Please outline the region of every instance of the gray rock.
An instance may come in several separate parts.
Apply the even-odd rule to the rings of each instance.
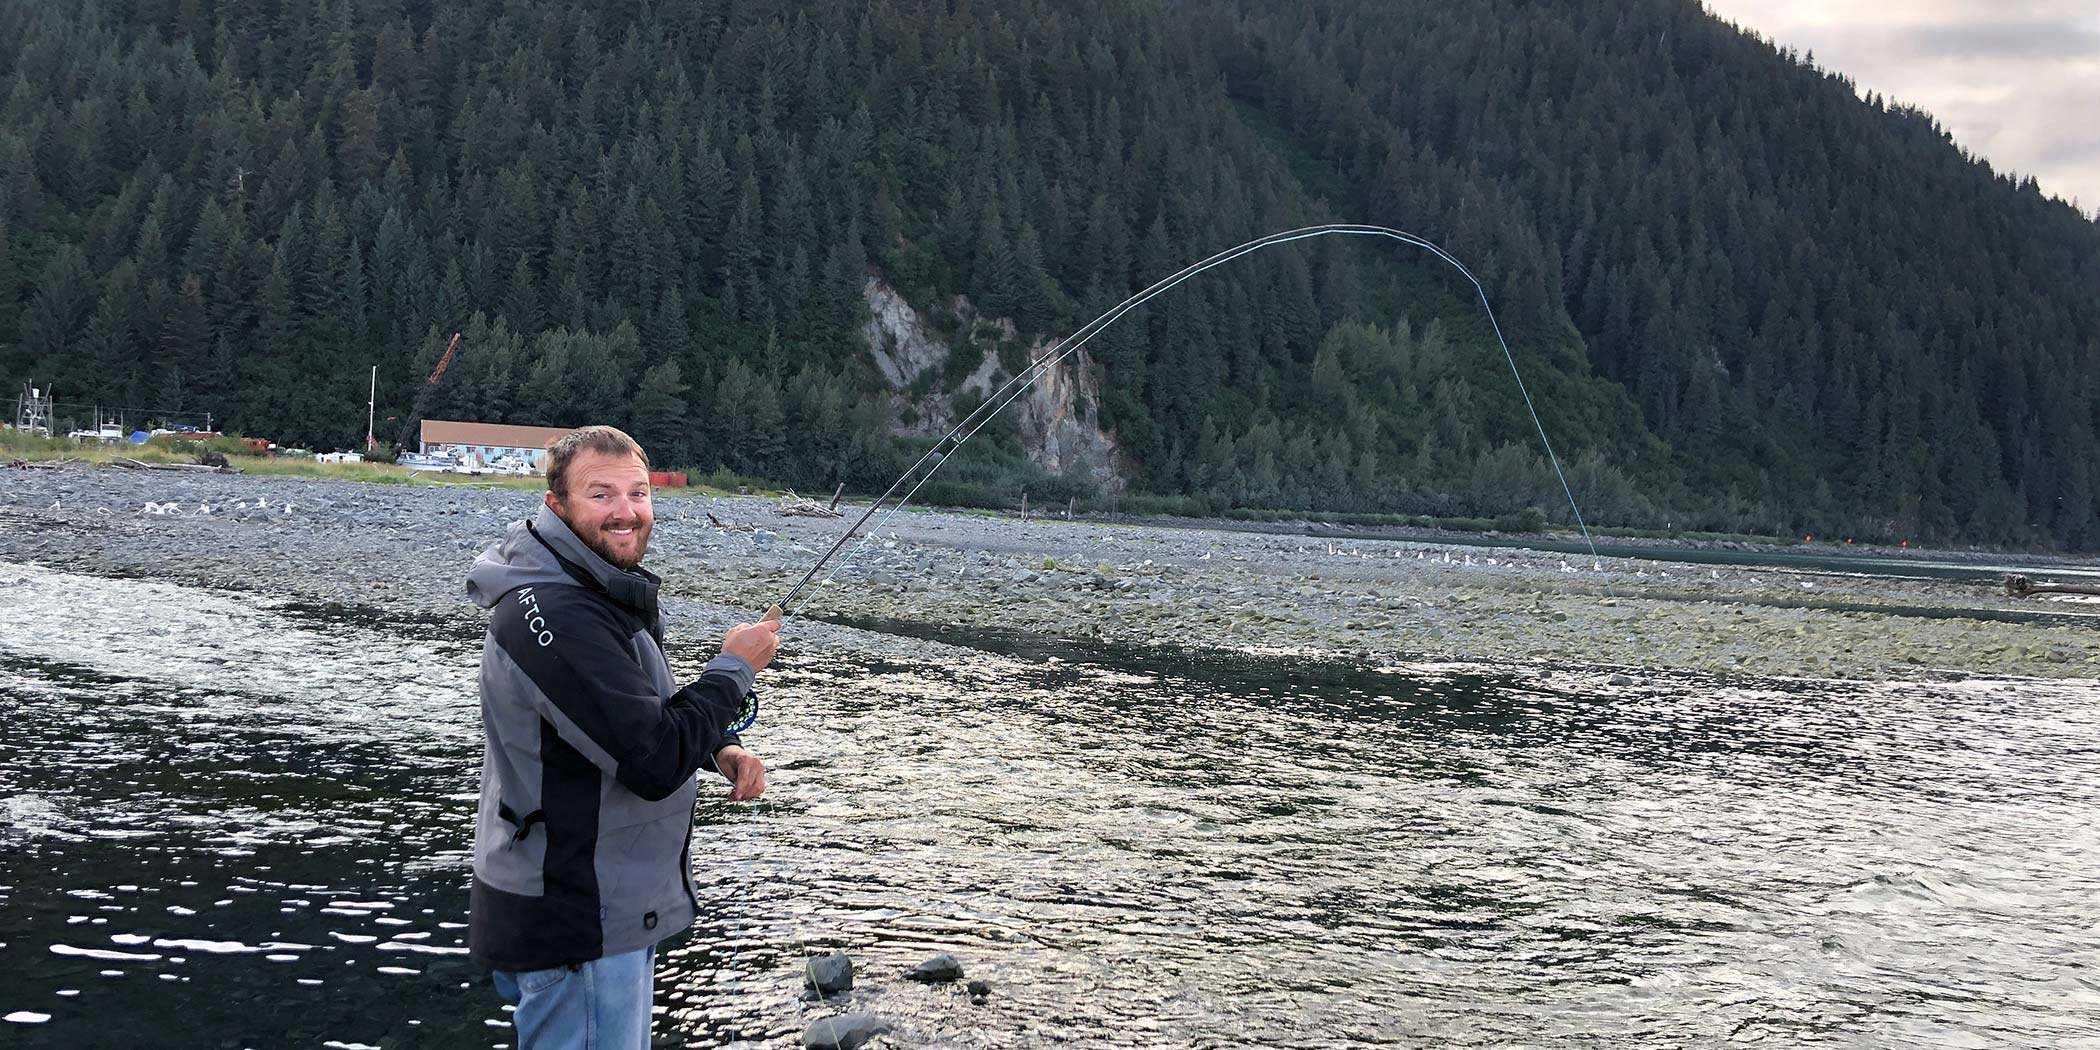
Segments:
[[[906,976],[910,979],[925,983],[945,983],[960,979],[963,975],[963,969],[960,963],[949,953],[940,953],[914,967]]]
[[[820,1019],[810,1024],[802,1036],[801,1045],[808,1050],[855,1050],[877,1036],[890,1031],[892,1026],[868,1013],[841,1015]]]
[[[981,979],[968,981],[966,988],[971,997],[978,1000],[982,1000],[990,995],[991,989],[989,982]]]
[[[1613,674],[1609,680],[1608,684],[1617,687],[1632,686],[1638,683],[1632,678],[1624,674]]]
[[[851,989],[853,985],[853,966],[851,958],[841,951],[827,955],[809,958],[805,962],[804,976],[806,986],[821,995],[828,995]]]

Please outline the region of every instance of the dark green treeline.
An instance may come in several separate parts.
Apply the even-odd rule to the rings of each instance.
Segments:
[[[230,428],[325,447],[361,437],[367,369],[379,365],[383,438],[423,414],[532,423],[623,422],[670,463],[762,474],[805,486],[886,483],[900,451],[862,337],[861,284],[872,272],[928,308],[959,292],[1033,336],[1056,335],[1187,260],[1261,233],[1323,219],[1393,224],[1438,239],[1486,279],[1587,510],[1612,523],[2100,547],[2100,231],[2073,209],[1962,154],[1924,114],[1890,106],[1677,0],[1558,3],[680,3],[0,0],[0,376],[56,383],[65,399],[215,412]],[[1495,514],[1533,505],[1565,513],[1498,352],[1455,277],[1397,247],[1324,242],[1260,255],[1195,282],[1107,333],[1095,347],[1103,413],[1147,490],[1239,504]],[[1007,428],[968,455],[1002,467],[963,473],[992,488],[1024,481]],[[467,333],[458,359],[434,392],[422,383],[453,330]]]

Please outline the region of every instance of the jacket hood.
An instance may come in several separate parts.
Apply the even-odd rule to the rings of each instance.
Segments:
[[[524,585],[567,584],[587,586],[602,591],[621,604],[654,618],[660,579],[644,570],[624,571],[612,565],[587,546],[551,508],[542,506],[533,518],[512,523],[502,539],[478,556],[467,576],[466,594],[483,609],[493,608],[508,593]]]

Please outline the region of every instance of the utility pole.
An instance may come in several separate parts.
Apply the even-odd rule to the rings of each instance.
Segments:
[[[368,396],[368,415],[367,452],[376,450],[376,441],[373,433],[376,410],[376,364],[372,366],[370,385]]]

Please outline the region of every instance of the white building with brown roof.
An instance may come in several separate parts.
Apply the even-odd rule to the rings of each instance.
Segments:
[[[498,470],[524,468],[543,473],[548,449],[557,440],[570,433],[572,429],[425,419],[421,424],[419,451],[423,456],[451,459],[468,468]]]

